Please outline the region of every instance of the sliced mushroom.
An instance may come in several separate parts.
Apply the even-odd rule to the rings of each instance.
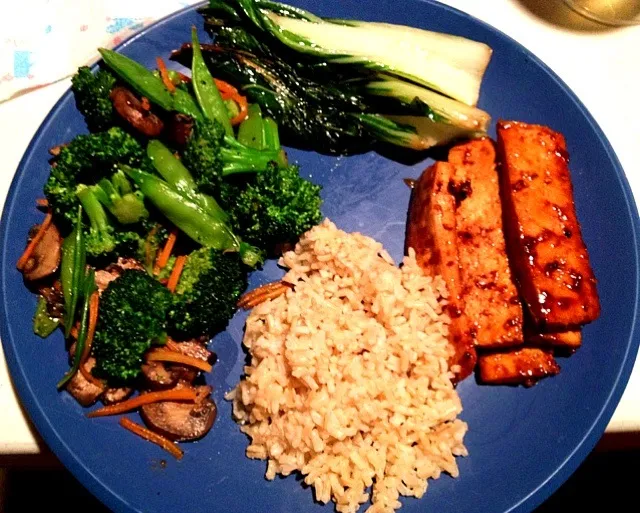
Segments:
[[[22,269],[24,278],[29,281],[36,281],[47,277],[53,274],[57,269],[60,263],[62,239],[58,230],[52,222],[49,226],[40,240],[35,247],[30,257]]]
[[[124,270],[129,269],[137,269],[142,270],[143,268],[141,264],[136,260],[131,258],[124,258],[120,257],[116,263],[109,266],[103,270],[97,270],[95,273],[95,279],[98,290],[101,294],[106,289],[110,282],[114,280],[121,275]]]
[[[192,132],[194,122],[191,117],[180,113],[175,113],[167,119],[167,124],[165,132],[165,136],[176,145],[181,147],[185,146]]]
[[[119,115],[141,133],[149,137],[157,137],[163,131],[164,125],[161,119],[146,108],[140,100],[130,91],[124,87],[118,86],[111,91],[110,95],[114,108]]]
[[[133,389],[128,387],[122,387],[120,388],[107,388],[102,395],[101,399],[104,404],[110,404],[120,402],[126,399],[133,393]]]
[[[198,375],[197,369],[184,365],[158,361],[150,361],[142,365],[142,372],[149,387],[155,389],[163,389],[170,388],[181,382],[192,383]],[[172,341],[172,347],[178,350],[183,354],[206,361],[210,361],[214,354],[209,351],[204,343],[196,340],[188,340],[190,341],[178,342]]]
[[[77,372],[66,386],[66,390],[83,406],[89,406],[95,403],[104,391],[104,387],[100,387],[86,379],[81,372]],[[88,357],[84,365],[85,370],[91,372],[96,363],[95,357]],[[72,347],[72,350],[75,346],[75,343]]]
[[[149,428],[174,441],[182,441],[195,440],[203,437],[212,428],[217,412],[216,406],[210,396],[212,389],[208,386],[195,387],[198,397],[195,403],[171,402],[171,401],[155,403],[142,406],[141,411],[141,416]]]
[[[191,340],[180,342],[175,342],[174,348],[175,347],[183,354],[191,357],[200,359],[204,361],[209,361],[213,354],[212,352],[207,349],[204,343],[194,339],[195,340]]]
[[[54,318],[63,318],[64,310],[64,300],[60,281],[56,280],[52,286],[44,286],[39,289],[39,293],[43,296],[47,303],[47,310],[49,315]]]
[[[174,366],[166,365],[162,362],[151,361],[144,364],[141,366],[142,373],[149,388],[156,389],[161,389],[172,388],[179,382],[182,373],[177,369]]]

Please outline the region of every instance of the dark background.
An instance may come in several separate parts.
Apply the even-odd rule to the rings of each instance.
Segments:
[[[573,475],[550,499],[533,513],[566,513],[595,511],[606,504],[606,511],[637,511],[640,471],[640,435],[607,435]],[[0,513],[20,513],[30,511],[63,511],[67,513],[109,513],[108,509],[86,491],[57,461],[50,453],[46,452],[30,461],[29,457],[21,456],[12,461],[11,457],[3,456],[0,460]],[[207,479],[204,475],[198,479]]]

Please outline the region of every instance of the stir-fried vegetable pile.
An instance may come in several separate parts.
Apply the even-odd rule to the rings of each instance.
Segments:
[[[167,340],[207,339],[226,327],[247,284],[247,274],[284,243],[295,241],[299,235],[320,221],[320,188],[300,176],[297,166],[290,165],[280,144],[277,124],[226,82],[214,80],[199,50],[199,43],[193,30],[192,77],[169,71],[160,59],[157,72],[151,71],[122,55],[101,49],[106,67],[96,73],[81,67],[71,82],[77,105],[92,133],[79,136],[56,149],[44,191],[51,214],[64,239],[60,273],[50,277],[59,280],[64,306],[61,321],[67,337],[76,343],[72,367],[59,386],[66,386],[91,355],[96,360],[91,374],[111,385],[133,384],[139,377],[146,353]],[[101,290],[98,310],[90,308],[97,300],[95,273],[119,262],[134,261],[134,268],[117,272]],[[48,335],[58,323],[46,323],[47,303],[39,306],[36,331]]]

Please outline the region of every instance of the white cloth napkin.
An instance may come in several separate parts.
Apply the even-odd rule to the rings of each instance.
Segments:
[[[22,0],[11,4],[0,17],[0,103],[19,95],[71,76],[79,66],[92,63],[98,58],[97,47],[113,47],[134,33],[172,12],[199,2],[199,0]]]

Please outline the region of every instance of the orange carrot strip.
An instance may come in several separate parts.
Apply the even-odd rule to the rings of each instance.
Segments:
[[[162,58],[158,56],[156,57],[156,61],[160,75],[165,86],[169,91],[171,93],[175,93],[176,89],[175,85],[171,81],[168,72],[167,68]]]
[[[176,241],[177,237],[177,229],[174,228],[169,235],[164,247],[157,260],[156,265],[154,268],[154,274],[158,274],[162,268],[166,266]]]
[[[86,340],[82,355],[81,354],[80,366],[82,367],[90,354],[92,342],[95,334],[98,316],[99,304],[99,293],[96,291],[91,295],[89,309],[89,321]]]
[[[214,78],[214,81],[221,94],[223,100],[231,99],[236,102],[239,108],[239,113],[230,120],[233,126],[240,124],[248,115],[248,103],[246,97],[241,95],[235,87],[225,81]]]
[[[230,120],[231,124],[234,126],[238,125],[247,118],[248,114],[248,105],[246,97],[238,95],[237,97],[233,97],[233,100],[239,105],[240,112]]]
[[[269,292],[256,297],[251,300],[246,302],[238,306],[245,310],[251,309],[260,304],[268,300],[274,299],[284,294],[290,288],[286,286],[279,287],[281,288],[274,289]]]
[[[52,213],[49,211],[35,236],[32,239],[27,246],[25,250],[17,262],[16,266],[18,270],[22,270],[35,250],[35,248],[43,237],[47,230],[51,224],[53,219]]]
[[[233,86],[227,82],[219,79],[214,78],[214,82],[221,94],[228,94],[232,95],[234,94],[238,95],[238,90]]]
[[[47,207],[49,206],[48,201],[46,198],[40,198],[36,199],[36,205],[39,207]]]
[[[183,451],[175,444],[168,439],[132,421],[125,417],[124,417],[119,420],[119,425],[146,440],[158,445],[179,460],[183,457]]]
[[[166,344],[165,345],[166,348],[172,351],[178,352],[182,352],[180,350],[179,344],[172,340],[168,340]]]
[[[93,376],[90,371],[87,370],[84,365],[80,365],[79,370],[82,375],[87,381],[91,383],[95,386],[98,387],[103,388],[105,387],[105,383],[101,380]]]
[[[174,351],[170,349],[157,349],[147,353],[146,358],[149,361],[164,361],[184,364],[198,369],[204,372],[211,372],[212,366],[206,361]]]
[[[290,283],[279,281],[275,282],[267,283],[257,288],[242,295],[237,303],[237,307],[242,308],[249,304],[255,303],[256,300],[264,297],[276,291],[280,293],[285,292],[287,288],[294,288]]]
[[[120,414],[132,410],[136,409],[143,405],[165,401],[189,401],[193,402],[196,398],[196,394],[194,390],[190,388],[184,388],[180,389],[173,389],[162,391],[152,392],[141,394],[131,399],[101,408],[88,413],[87,417],[91,418],[105,416]]]
[[[187,258],[185,255],[181,255],[176,258],[167,286],[167,288],[173,293],[176,288],[178,283]]]

